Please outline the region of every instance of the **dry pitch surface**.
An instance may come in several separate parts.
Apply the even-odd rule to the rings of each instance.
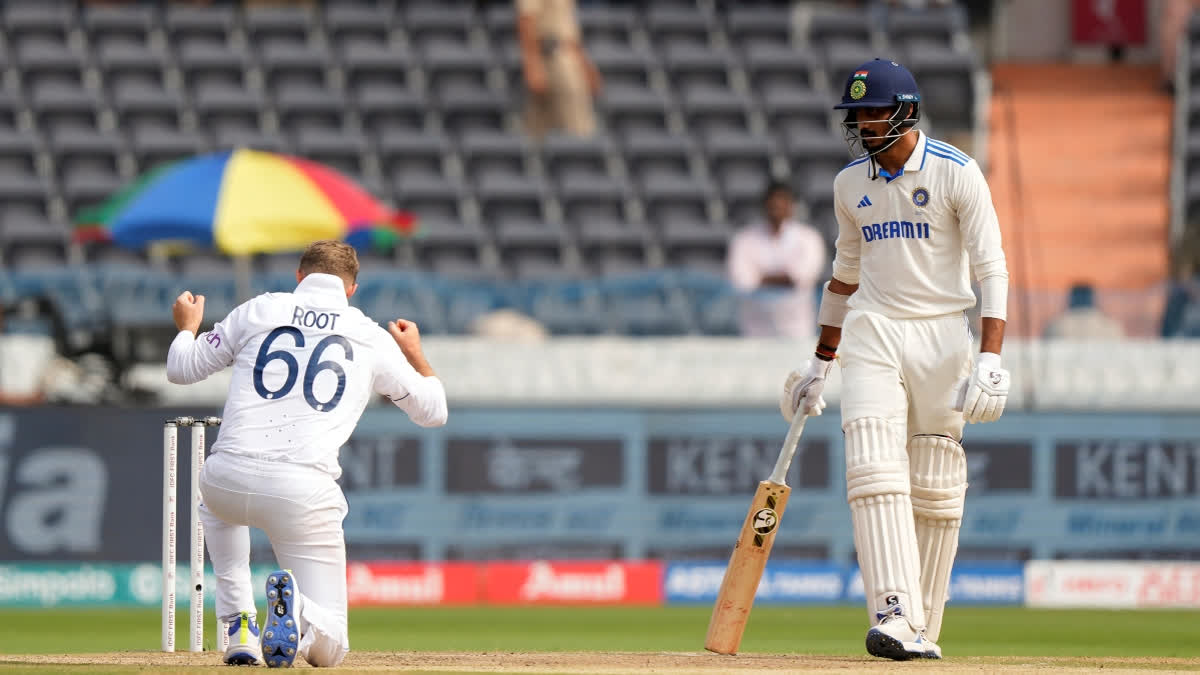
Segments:
[[[739,674],[878,671],[897,668],[973,673],[1046,671],[1080,673],[1114,670],[1124,673],[1145,672],[1200,672],[1200,658],[1128,657],[1073,658],[986,656],[953,658],[940,661],[916,661],[901,664],[862,656],[747,654],[729,657],[697,652],[353,652],[338,671],[375,671],[421,673],[573,673],[630,675],[700,673]],[[217,653],[202,654],[131,651],[112,653],[59,655],[49,654],[0,656],[0,670],[28,670],[66,672],[166,672],[178,670],[232,672],[221,665]],[[298,660],[297,667],[306,666]]]

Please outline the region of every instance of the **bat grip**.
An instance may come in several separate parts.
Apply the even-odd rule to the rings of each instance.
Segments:
[[[807,419],[807,415],[798,412],[793,418],[788,430],[783,446],[773,471],[768,478],[769,482],[781,485],[786,485],[786,475],[789,469],[801,435]]]

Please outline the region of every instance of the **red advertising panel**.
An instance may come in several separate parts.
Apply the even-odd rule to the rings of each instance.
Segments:
[[[657,605],[662,603],[662,565],[658,562],[557,562],[538,561],[534,562],[503,562],[487,563],[485,567],[485,600],[493,604],[548,604],[583,605],[598,604]]]
[[[479,566],[472,563],[429,563],[358,562],[349,564],[347,569],[348,601],[351,606],[395,606],[418,605],[475,604],[481,601],[478,570]]]
[[[1146,0],[1074,0],[1072,8],[1072,37],[1076,44],[1126,45],[1140,45],[1146,42]]]

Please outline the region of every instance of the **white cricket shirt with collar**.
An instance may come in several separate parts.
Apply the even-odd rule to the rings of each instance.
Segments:
[[[231,365],[233,369],[222,424],[212,450],[249,459],[309,466],[339,478],[338,451],[351,435],[373,392],[387,396],[419,426],[439,426],[447,420],[447,403],[443,385],[437,377],[424,377],[415,371],[387,331],[348,302],[342,280],[333,274],[308,274],[291,293],[266,293],[241,304],[210,331],[194,337],[190,331],[180,331],[171,345],[167,360],[168,380],[179,385],[196,382]]]
[[[852,162],[839,173],[834,182],[835,208],[839,229],[832,276],[860,287],[849,299],[849,307],[899,319],[932,317],[960,312],[976,304],[970,281],[972,272],[977,280],[998,276],[1007,281],[1007,272],[999,225],[988,186],[978,164],[959,149],[914,130],[919,137],[913,151],[896,177],[882,172],[874,180],[870,174],[871,162],[865,158]],[[1006,318],[1002,302],[999,308],[984,308],[983,316]]]

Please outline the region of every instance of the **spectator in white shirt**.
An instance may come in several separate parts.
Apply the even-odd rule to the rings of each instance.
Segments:
[[[784,182],[771,181],[764,194],[765,222],[743,228],[732,239],[728,254],[727,265],[731,282],[743,295],[739,310],[739,320],[742,335],[749,337],[811,337],[816,334],[815,311],[814,307],[817,283],[828,270],[826,245],[818,231],[810,225],[798,223],[793,219],[794,197],[791,188]]]

